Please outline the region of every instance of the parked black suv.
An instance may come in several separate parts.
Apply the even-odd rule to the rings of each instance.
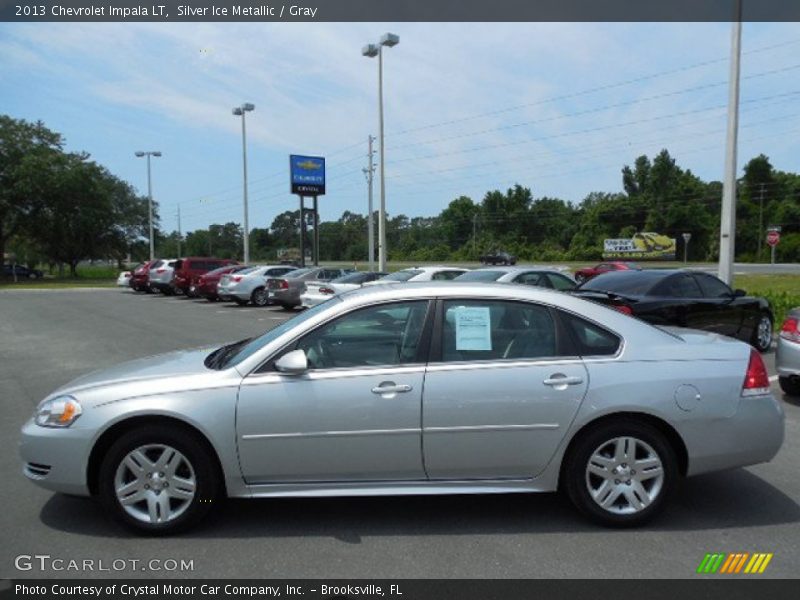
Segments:
[[[43,277],[43,272],[35,269],[31,269],[23,265],[9,265],[7,264],[2,266],[2,278],[13,278],[15,274],[18,279],[38,279]]]

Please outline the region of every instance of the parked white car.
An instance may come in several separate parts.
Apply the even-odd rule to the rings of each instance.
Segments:
[[[425,266],[423,267],[416,267],[399,270],[373,282],[368,283],[364,285],[373,285],[389,283],[410,282],[445,281],[451,280],[470,270],[462,267],[440,266]]]
[[[117,286],[126,288],[131,286],[130,285],[131,271],[124,271],[119,274],[116,284]]]
[[[306,291],[300,295],[301,305],[305,308],[309,308],[317,305],[341,293],[362,287],[365,284],[381,278],[388,274],[384,272],[379,272],[367,271],[350,273],[329,282],[315,281],[306,283]]]
[[[251,302],[257,306],[267,306],[270,302],[266,289],[266,278],[271,277],[279,277],[297,269],[295,267],[284,265],[257,265],[221,277],[217,289],[218,296],[223,300],[234,301],[242,306]]]

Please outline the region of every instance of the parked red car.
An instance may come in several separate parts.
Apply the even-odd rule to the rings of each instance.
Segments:
[[[138,266],[134,269],[129,280],[129,285],[134,291],[141,292],[148,291],[149,287],[149,269],[160,261],[156,259],[151,261],[146,261]]]
[[[237,260],[206,257],[187,257],[177,261],[174,266],[173,287],[178,289],[188,296],[192,297],[191,287],[199,277],[211,271],[225,266],[238,265]]]
[[[196,295],[201,296],[212,302],[216,301],[220,299],[217,292],[218,285],[219,281],[223,275],[234,273],[246,268],[248,265],[228,265],[208,272],[198,277],[194,285]]]
[[[612,271],[635,270],[643,270],[640,266],[632,262],[616,261],[610,261],[601,263],[593,267],[588,267],[575,271],[575,280],[579,283],[586,281],[599,274]]]

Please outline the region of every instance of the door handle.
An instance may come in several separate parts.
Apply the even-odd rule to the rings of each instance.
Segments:
[[[385,394],[404,393],[412,391],[413,389],[412,385],[404,384],[396,385],[390,384],[384,385],[382,384],[371,389],[372,393],[377,394]]]
[[[543,380],[543,384],[555,387],[565,387],[571,385],[578,385],[583,383],[583,377],[571,376],[570,377],[558,374],[554,374],[549,378]]]

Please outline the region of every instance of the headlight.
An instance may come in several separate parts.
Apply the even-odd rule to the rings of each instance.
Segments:
[[[60,396],[41,403],[37,408],[35,417],[35,421],[38,425],[46,427],[69,427],[82,413],[81,405],[76,399],[70,396]]]

